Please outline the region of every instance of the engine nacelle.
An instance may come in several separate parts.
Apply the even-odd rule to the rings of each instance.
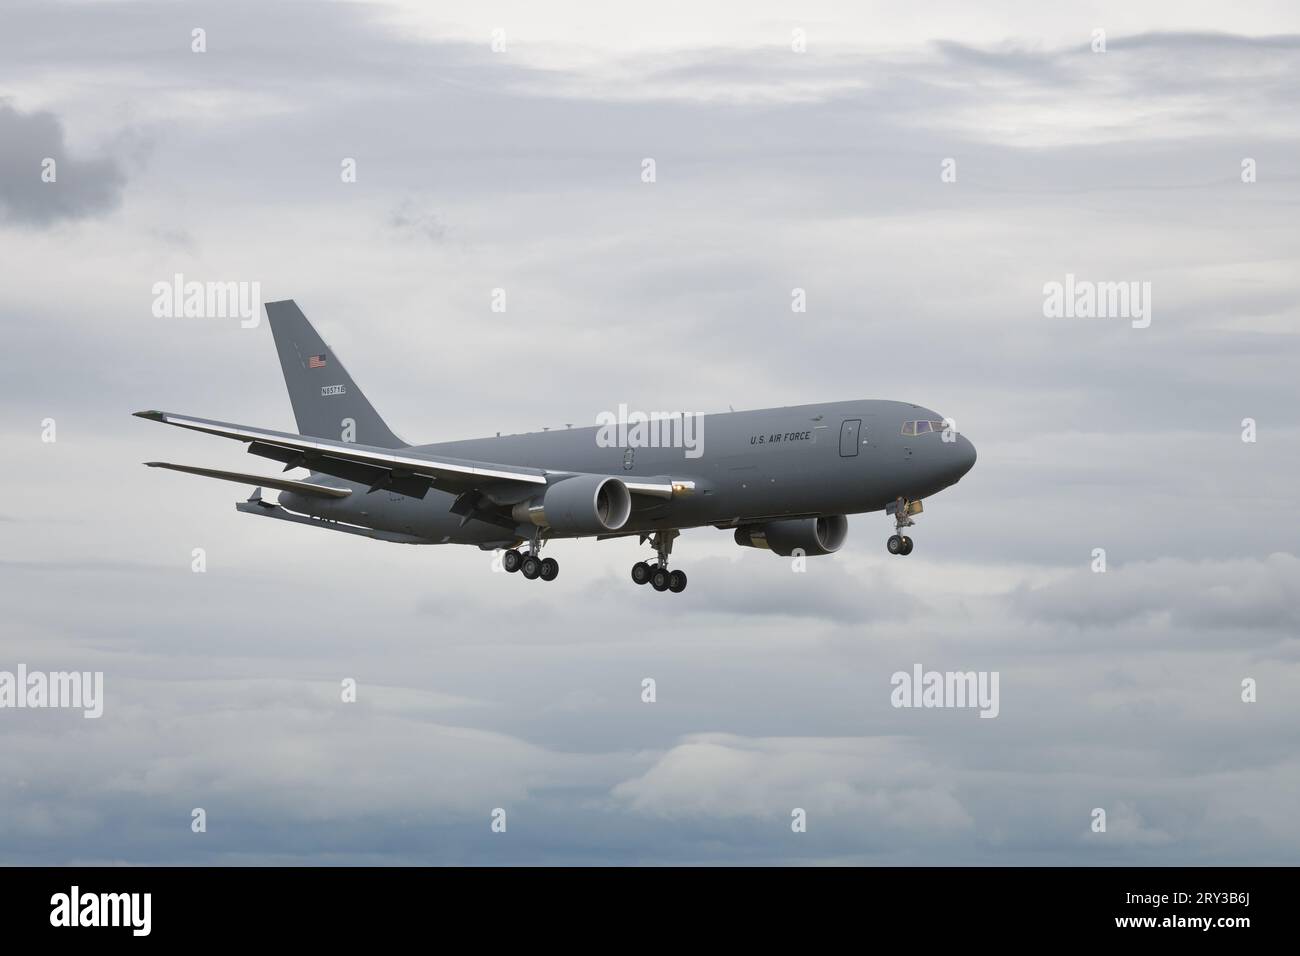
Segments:
[[[516,505],[511,512],[516,521],[549,528],[556,532],[568,534],[599,534],[618,530],[627,522],[631,509],[631,497],[627,486],[618,478],[593,475],[579,475],[561,480],[549,486],[542,495]]]
[[[759,525],[740,526],[735,533],[735,540],[738,545],[756,548],[768,549],[781,556],[791,556],[797,549],[805,555],[823,555],[835,552],[842,546],[847,536],[848,523],[845,515],[834,515],[823,517],[778,520]]]

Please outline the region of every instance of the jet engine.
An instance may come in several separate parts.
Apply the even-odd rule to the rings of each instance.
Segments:
[[[791,556],[797,549],[805,555],[824,555],[837,551],[846,539],[848,527],[847,518],[843,514],[822,517],[778,520],[756,525],[740,526],[735,533],[735,541],[740,546],[767,549],[781,556]]]
[[[514,506],[512,516],[517,521],[544,527],[563,534],[600,534],[619,530],[627,522],[631,509],[631,497],[627,486],[618,478],[595,475],[579,475],[563,479],[549,486],[543,494]]]

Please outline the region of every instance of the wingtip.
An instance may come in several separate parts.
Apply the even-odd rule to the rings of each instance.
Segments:
[[[144,410],[132,413],[134,417],[138,417],[156,421],[165,421],[165,413],[157,410]]]

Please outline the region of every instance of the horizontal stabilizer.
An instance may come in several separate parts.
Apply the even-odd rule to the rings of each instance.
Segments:
[[[147,466],[167,469],[185,473],[271,488],[283,491],[290,491],[309,496],[337,499],[347,497],[352,493],[350,489],[333,487],[309,482],[212,469],[161,462],[145,462]]]

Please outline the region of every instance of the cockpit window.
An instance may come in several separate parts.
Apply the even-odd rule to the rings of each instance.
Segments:
[[[904,422],[902,426],[902,434],[905,436],[913,436],[928,433],[932,431],[937,432],[941,432],[945,430],[945,423],[941,421],[916,420]]]

